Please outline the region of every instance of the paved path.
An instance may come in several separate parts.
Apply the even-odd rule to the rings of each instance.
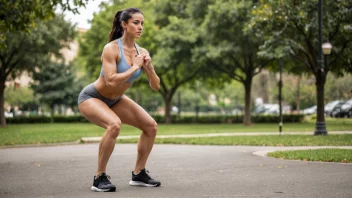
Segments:
[[[282,132],[281,134],[278,132],[230,132],[228,133],[218,133],[198,134],[191,134],[171,135],[158,135],[157,138],[183,138],[204,137],[210,137],[229,136],[245,136],[266,135],[312,135],[315,133],[311,132]],[[101,138],[102,137],[82,137],[80,141],[84,143],[93,143],[100,142]],[[352,134],[352,131],[331,131],[333,132],[328,132],[328,134]],[[134,136],[119,136],[118,139],[131,139],[138,138],[141,136],[137,135],[132,135]]]
[[[21,148],[10,148],[0,149],[0,197],[41,197],[51,198],[62,197],[66,198],[73,197],[149,197],[188,197],[192,198],[201,197],[286,197],[312,198],[316,197],[327,198],[352,198],[352,164],[293,161],[276,159],[262,156],[269,150],[294,149],[299,149],[308,147],[263,147],[241,146],[202,146],[180,145],[155,145],[149,160],[148,165],[151,175],[162,181],[162,187],[155,188],[132,187],[128,185],[136,156],[136,144],[117,144],[108,166],[108,174],[112,177],[111,181],[119,187],[116,193],[92,193],[90,188],[96,167],[98,144],[80,144],[74,145]]]

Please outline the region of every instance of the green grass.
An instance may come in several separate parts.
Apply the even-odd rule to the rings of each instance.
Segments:
[[[285,151],[280,151],[268,153],[268,156],[277,158],[295,160],[314,161],[333,162],[352,163],[352,149],[309,149],[311,150],[307,150]]]
[[[324,136],[302,135],[285,135],[251,136],[238,136],[216,137],[208,137],[186,138],[160,138],[155,140],[155,143],[160,144],[182,144],[205,145],[239,145],[262,146],[352,146],[352,135],[348,134],[349,135],[332,135]],[[136,143],[139,139],[118,139],[117,142],[120,143]]]
[[[10,125],[6,128],[0,128],[0,146],[8,145],[31,144],[40,144],[66,142],[73,142],[78,140],[82,137],[102,136],[104,132],[104,129],[90,123],[62,123],[64,124],[55,123],[53,124],[22,124]],[[208,133],[241,132],[278,132],[278,124],[253,124],[252,126],[246,127],[241,124],[172,124],[174,125],[159,124],[158,131],[158,135],[181,134],[204,134]],[[336,119],[332,120],[327,120],[327,131],[352,131],[352,119]],[[315,126],[314,122],[308,122],[306,123],[289,123],[283,125],[283,132],[294,132],[299,131],[314,132]],[[138,135],[141,133],[138,129],[125,125],[124,124],[121,128],[120,136],[133,135]],[[184,139],[179,140],[184,142]]]

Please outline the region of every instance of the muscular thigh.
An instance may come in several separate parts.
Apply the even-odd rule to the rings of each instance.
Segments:
[[[110,124],[122,121],[119,118],[105,103],[100,100],[96,98],[91,98],[79,104],[79,109],[82,115],[86,118],[91,122],[101,127],[105,128]]]
[[[122,123],[130,125],[140,129],[143,130],[143,127],[148,127],[146,126],[154,125],[155,121],[154,120],[142,107],[132,100],[126,96],[124,95],[118,103],[111,107],[111,108],[121,120],[123,122]]]

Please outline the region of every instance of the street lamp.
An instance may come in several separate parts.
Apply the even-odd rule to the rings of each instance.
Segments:
[[[281,136],[282,130],[283,121],[282,110],[282,66],[283,62],[281,57],[279,60],[279,133]]]
[[[324,65],[322,48],[323,48],[322,41],[322,25],[323,27],[322,19],[322,15],[323,11],[322,6],[323,0],[319,0],[318,3],[318,48],[317,73],[317,78],[323,78],[324,72],[324,66],[326,63]],[[314,135],[327,135],[326,125],[325,122],[324,113],[321,107],[325,108],[324,107],[324,101],[317,98],[317,121],[316,123]],[[328,52],[329,46],[330,45],[325,45],[326,52]]]
[[[328,55],[332,54],[331,53],[332,48],[332,44],[328,42],[322,44],[322,48],[324,56],[324,68],[326,69],[328,65]]]
[[[326,57],[326,55],[330,55],[331,53],[332,48],[332,44],[328,42],[322,44],[323,53]],[[326,67],[326,64],[325,65]]]
[[[321,49],[322,53],[324,56],[324,69],[327,69],[328,59],[328,55],[330,55],[331,54],[332,46],[333,45],[328,42],[321,44]],[[315,130],[314,135],[327,135],[327,132],[325,122],[317,122],[316,125],[316,132]]]

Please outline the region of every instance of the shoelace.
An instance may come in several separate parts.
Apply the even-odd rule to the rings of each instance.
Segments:
[[[146,169],[145,168],[145,173],[147,174],[145,174],[148,179],[152,179],[151,178],[148,173],[150,172]]]
[[[112,178],[108,175],[104,175],[106,176],[99,176],[101,177],[101,181],[105,184],[110,184],[112,183],[108,180]]]

